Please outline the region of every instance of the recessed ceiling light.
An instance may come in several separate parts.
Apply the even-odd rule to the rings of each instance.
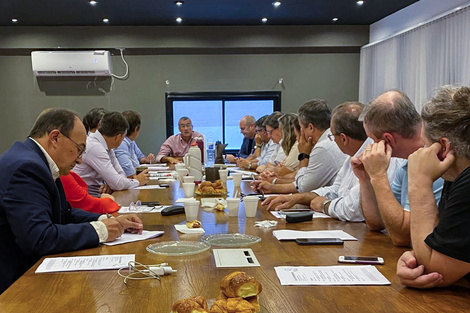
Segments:
[[[331,20],[334,22],[338,21],[338,18],[336,17]]]
[[[105,23],[109,23],[109,19],[108,18],[104,18],[103,21]]]
[[[182,6],[184,2],[182,1],[175,1],[175,4],[178,6]]]
[[[177,23],[180,23],[184,20],[180,17],[177,17],[176,20]]]
[[[275,7],[279,7],[281,4],[281,2],[279,1],[275,1],[271,4]]]
[[[12,22],[14,23],[18,22],[18,19],[14,18],[12,18]]]
[[[359,5],[363,5],[364,1],[362,0],[358,0],[360,1],[357,1],[358,6]]]
[[[97,3],[98,2],[94,0],[90,0],[89,3],[91,5],[96,5]]]
[[[265,17],[263,17],[261,21],[264,23],[265,23],[269,20]]]

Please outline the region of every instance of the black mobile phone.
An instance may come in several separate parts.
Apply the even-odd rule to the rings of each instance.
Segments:
[[[338,238],[296,238],[296,243],[300,245],[343,245],[344,241],[342,239]]]
[[[170,185],[166,183],[163,183],[158,186],[162,187],[169,187]]]
[[[142,205],[151,206],[155,206],[160,205],[160,202],[156,201],[152,202],[146,202],[145,201],[141,202]]]

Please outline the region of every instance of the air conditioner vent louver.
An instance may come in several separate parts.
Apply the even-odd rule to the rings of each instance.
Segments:
[[[112,72],[112,65],[109,51],[98,50],[100,51],[36,51],[31,53],[33,73],[37,76],[111,76]]]

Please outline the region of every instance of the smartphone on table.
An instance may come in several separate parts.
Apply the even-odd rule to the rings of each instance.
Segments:
[[[300,245],[341,245],[345,242],[342,239],[338,238],[296,238],[296,243]]]
[[[384,262],[383,258],[379,257],[375,257],[365,256],[367,257],[361,256],[339,256],[338,261],[340,263],[346,263],[365,264],[380,265],[384,264]]]

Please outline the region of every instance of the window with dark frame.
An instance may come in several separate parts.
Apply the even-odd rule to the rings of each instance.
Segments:
[[[179,132],[178,125],[178,121],[181,117],[185,116],[190,118],[193,124],[193,129],[199,132],[205,136],[207,142],[211,141],[213,142],[220,141],[228,145],[226,149],[226,153],[236,153],[239,149],[243,140],[243,135],[240,133],[239,122],[242,117],[246,115],[252,115],[256,120],[264,115],[268,115],[275,111],[281,111],[281,92],[277,91],[264,91],[260,92],[197,92],[193,93],[187,92],[166,92],[166,135],[168,137]]]

